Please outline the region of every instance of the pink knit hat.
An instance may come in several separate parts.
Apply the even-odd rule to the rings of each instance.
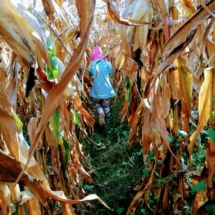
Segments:
[[[93,49],[93,50],[90,56],[90,60],[92,61],[101,58],[99,59],[104,59],[105,57],[100,47],[99,46],[95,46]]]

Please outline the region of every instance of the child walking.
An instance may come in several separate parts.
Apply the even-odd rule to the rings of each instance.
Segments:
[[[112,84],[111,84],[109,75],[112,73],[113,69],[111,64],[105,57],[100,47],[99,46],[95,46],[90,56],[91,64],[91,65],[88,69],[89,76],[93,76],[94,78],[92,88],[90,94],[90,96],[96,100],[96,106],[99,116],[99,125],[109,124],[110,122],[110,114],[109,99],[114,97],[116,94],[115,90],[113,88]]]

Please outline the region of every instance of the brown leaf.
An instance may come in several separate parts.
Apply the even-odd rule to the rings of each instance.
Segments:
[[[61,208],[62,214],[67,215],[77,215],[75,213],[71,211],[68,204],[61,204]]]
[[[188,20],[179,28],[169,40],[166,45],[163,51],[163,57],[165,57],[169,55],[178,47],[185,43],[188,39],[189,41],[189,37],[193,37],[193,36],[192,32],[196,31],[196,30],[200,24],[202,24],[205,20],[209,18],[210,14],[205,10],[202,8],[201,8]],[[215,11],[215,2],[213,1],[209,1],[211,2],[208,2],[207,6],[210,11],[213,12]]]
[[[168,82],[167,84],[166,76],[163,76],[162,83],[162,109],[164,118],[166,118],[169,113],[170,109],[170,102],[171,96],[171,92]]]
[[[21,163],[14,158],[8,155],[7,155],[1,151],[0,152],[0,181],[5,182],[15,182],[15,181],[17,177],[21,171],[22,167],[21,168]],[[26,181],[28,180],[28,176],[24,174],[21,178],[20,181],[22,184],[26,179]]]
[[[0,32],[2,37],[16,54],[22,67],[29,70],[29,64],[35,63],[35,56],[38,57],[38,63],[42,63],[41,62],[42,57],[49,66],[50,63],[48,57],[48,55],[43,39],[42,31],[36,19],[30,12],[21,7],[11,3],[10,1],[1,1],[1,12],[2,14],[0,22],[0,27],[1,25]],[[12,23],[9,25],[8,27],[8,23]]]
[[[44,60],[46,64],[50,67],[50,63],[48,55],[48,52],[46,48],[43,30],[38,22],[38,21],[27,8],[20,6],[20,4],[19,3],[15,4],[11,4],[7,1],[13,16],[17,20],[20,27],[26,37],[26,40],[31,40],[27,42],[30,44],[28,45],[30,50],[31,49],[33,51],[34,57],[37,58],[37,63],[42,66],[42,60]],[[13,51],[17,52],[17,49]],[[26,42],[25,40],[24,45]],[[31,63],[34,63],[34,59],[33,62]]]
[[[187,16],[189,17],[195,13],[195,4],[190,0],[179,0],[182,5],[183,8]]]
[[[150,22],[146,22],[135,20],[128,18],[121,18],[116,10],[112,4],[112,0],[105,0],[106,4],[107,2],[108,12],[109,14],[112,19],[116,22],[120,24],[126,25],[129,26],[135,26],[146,25],[150,24]]]
[[[82,103],[79,96],[75,96],[74,101],[74,108],[79,112],[80,112],[88,126],[91,127],[93,127],[94,123],[94,119],[93,118],[88,112],[82,105]]]
[[[209,67],[204,70],[204,78],[205,78],[200,90],[199,98],[198,109],[199,118],[198,125],[195,132],[191,135],[190,140],[190,142],[188,146],[188,149],[190,157],[191,158],[193,151],[196,139],[199,133],[208,121],[210,118],[212,110],[212,88],[213,72],[214,74],[213,68]]]
[[[32,41],[29,34],[25,28],[23,28],[27,25],[25,25],[23,17],[20,17],[17,13],[13,13],[13,9],[10,1],[1,1],[1,6],[0,10],[1,14],[0,27],[0,32],[1,36],[13,50],[19,58],[20,62],[24,68],[28,67],[29,63],[33,60],[32,57],[33,52],[32,51],[33,42]],[[9,26],[8,23],[12,23]]]
[[[195,36],[195,32],[196,31],[192,32],[191,33],[187,38],[184,43],[180,44],[179,46],[175,47],[175,49],[170,53],[169,54],[159,66],[153,79],[152,81],[153,85],[155,81],[158,76],[174,61],[172,60],[175,60],[187,46],[193,38],[194,34]],[[168,47],[169,41],[172,39],[170,39],[165,47],[166,50],[167,45]]]
[[[190,44],[189,43],[190,52],[195,51],[196,51],[196,54],[200,54],[201,50],[202,52],[200,44],[204,42],[203,37],[204,39],[204,35],[206,31],[206,27],[204,23],[203,23],[199,25],[197,29],[194,37]]]
[[[41,119],[39,123],[32,142],[31,147],[29,151],[29,156],[26,164],[22,171],[17,179],[16,183],[17,183],[27,167],[30,160],[31,159],[36,148],[39,140],[43,132],[48,121],[52,115],[53,112],[57,107],[62,99],[63,93],[65,89],[79,67],[80,64],[86,48],[89,34],[90,27],[91,23],[90,23],[84,35],[81,39],[81,42],[77,48],[61,78],[60,82],[53,87],[49,93],[48,97],[47,97],[43,112],[42,113]],[[93,13],[92,12],[91,17],[93,17]],[[52,104],[51,106],[49,105]]]
[[[7,183],[3,182],[0,182],[0,200],[1,198],[0,205],[0,211],[2,215],[7,215],[11,214],[10,205],[10,197],[11,197],[9,188],[8,187]]]
[[[129,140],[130,144],[132,143],[134,138],[135,138],[137,130],[137,126],[139,121],[141,117],[141,114],[143,110],[144,106],[144,100],[142,99],[139,105],[138,106],[138,107],[132,118],[131,127],[130,131]]]
[[[8,183],[9,188],[11,192],[11,200],[14,202],[19,202],[21,199],[21,195],[20,186],[17,184],[14,188],[13,183]]]
[[[147,109],[144,112],[144,114],[142,120],[142,139],[143,149],[144,163],[146,163],[146,159],[150,148],[150,144],[152,143],[153,139],[152,131],[153,125],[151,112]]]
[[[84,36],[85,33],[91,24],[92,15],[94,14],[95,4],[95,0],[87,1],[89,0],[85,0],[79,1],[81,0],[76,0],[76,4],[78,11],[80,19],[80,35],[81,37]]]
[[[149,54],[148,52],[149,56],[149,62],[151,69],[152,70],[155,64],[156,60],[156,58],[158,50],[158,44],[156,40],[153,40],[149,50]]]
[[[205,161],[206,167],[208,171],[208,176],[207,178],[208,182],[208,186],[209,188],[213,188],[213,178],[215,174],[215,142],[211,140],[210,139],[206,147],[206,159]]]
[[[135,211],[138,205],[138,202],[141,197],[142,197],[145,192],[145,190],[142,190],[138,191],[138,192],[135,196],[130,205],[127,211],[126,215],[129,215],[130,213]]]
[[[204,213],[200,212],[202,213],[197,213],[198,209],[199,211],[203,205],[206,205],[204,204],[208,201],[207,192],[208,191],[202,190],[200,191],[198,191],[195,197],[193,204],[193,214],[196,215],[194,214],[198,215],[197,214],[199,215]]]
[[[112,59],[112,64],[114,68],[118,70],[122,69],[123,66],[125,62],[125,50],[122,48],[122,44],[119,44],[116,49],[114,55]]]
[[[133,38],[133,50],[135,51],[139,48],[141,49],[139,50],[144,50],[146,46],[147,42],[148,34],[149,30],[149,26],[145,25],[141,25],[143,26],[136,26],[134,31]],[[141,18],[140,21],[142,21],[151,22],[153,14],[153,11],[152,7],[149,7],[149,8],[146,12]],[[143,55],[142,53],[141,55]]]
[[[8,112],[12,111],[11,110],[11,106],[7,99],[6,88],[6,81],[4,71],[3,72],[2,68],[0,68],[0,98],[1,106]]]
[[[11,106],[7,99],[6,93],[5,82],[5,78],[4,74],[2,70],[0,70],[0,117],[1,121],[0,126],[0,134],[5,142],[10,152],[11,156],[15,157],[18,161],[20,159],[19,154],[20,147],[17,139],[16,132],[16,124],[14,118],[12,117]]]
[[[129,109],[128,102],[125,100],[122,104],[122,109],[120,111],[119,115],[120,115],[122,120],[121,120],[122,122],[125,118],[128,112],[128,107]]]
[[[29,163],[28,168],[27,166],[26,171],[30,177],[37,179],[42,181],[44,186],[48,189],[50,189],[48,180],[46,178],[43,172],[42,172],[40,167],[36,160],[35,161],[34,156]],[[21,145],[21,151],[20,155],[21,159],[21,163],[22,167],[25,167],[25,163],[27,162],[29,153],[29,149],[24,146],[22,142]],[[26,142],[25,144],[27,144]]]
[[[64,0],[55,0],[58,6],[61,7],[63,4]]]
[[[37,188],[38,190],[42,191],[42,193],[46,196],[51,198],[62,203],[67,204],[73,205],[78,203],[81,202],[93,200],[98,199],[106,208],[110,209],[107,204],[100,199],[96,194],[91,194],[82,199],[77,200],[73,200],[67,199],[62,191],[53,191],[48,189],[44,187],[41,181],[34,181],[33,183]]]
[[[163,214],[167,214],[168,213],[168,209],[169,197],[169,190],[168,192],[169,187],[169,183],[168,181],[165,185],[163,197],[162,202],[162,211],[165,213]]]
[[[28,209],[29,215],[40,215],[41,213],[40,205],[38,201],[35,197],[33,197],[26,202]]]
[[[46,13],[46,14],[51,22],[53,22],[55,18],[54,15],[55,11],[54,6],[52,0],[42,0],[43,7]]]
[[[19,152],[20,148],[19,143],[17,139],[16,132],[16,124],[14,118],[6,111],[1,108],[0,109],[0,117],[1,121],[0,126],[0,133],[2,136],[3,141],[5,142],[10,152],[11,156],[15,157],[18,161],[20,158]]]
[[[62,31],[59,36],[60,40],[56,40],[55,44],[56,50],[56,51],[58,54],[58,56],[62,62],[64,62],[66,55],[65,49],[64,48],[62,44],[62,43],[67,47],[68,45],[74,38],[77,34],[78,32],[78,28],[73,26],[72,26],[70,27],[69,27]]]
[[[98,199],[103,205],[109,209],[110,209],[107,204],[100,199],[97,195],[93,194],[89,195],[82,199],[78,200],[73,200],[67,199],[62,191],[51,191],[49,187],[45,186],[41,180],[29,177],[29,175],[23,174],[22,174],[20,179],[20,183],[30,188],[31,190],[44,206],[48,197],[65,204],[72,204],[70,205],[76,204],[80,202],[88,201]],[[5,182],[15,182],[16,179],[20,174],[22,170],[21,163],[13,158],[5,154],[0,151],[0,181]]]
[[[80,44],[77,48],[61,78],[60,82],[53,87],[49,93],[44,107],[40,122],[39,123],[32,142],[31,145],[29,157],[27,161],[26,165],[23,169],[20,175],[17,179],[16,184],[19,180],[19,179],[25,170],[36,148],[42,134],[48,121],[52,115],[53,111],[57,108],[62,99],[63,93],[65,89],[79,67],[86,48],[89,34],[90,26],[91,25],[89,25],[85,34],[81,39],[81,43]],[[93,13],[92,12],[91,17],[93,17]],[[51,106],[49,105],[52,104]]]
[[[129,212],[134,212],[136,210],[138,203],[139,199],[143,196],[146,191],[148,190],[148,194],[151,188],[150,184],[151,185],[153,183],[154,179],[155,171],[157,166],[155,164],[153,168],[151,171],[150,177],[143,190],[141,190],[136,194],[129,207],[126,213],[126,215],[128,215],[131,213]]]
[[[215,44],[210,37],[206,40],[206,48],[205,46],[206,50],[206,53],[209,59],[209,66],[211,66],[215,65],[215,59],[214,55],[215,51]]]
[[[177,68],[174,72],[175,74],[176,87],[178,91],[178,95],[181,100],[182,104],[182,114],[188,118],[189,117],[190,117],[191,108],[192,96],[192,75],[188,67],[188,63],[186,59],[182,57],[178,57],[174,63],[176,64]]]
[[[163,115],[162,111],[160,111],[162,108],[162,99],[161,95],[159,91],[159,86],[158,89],[155,93],[154,91],[154,96],[152,104],[152,121],[154,124],[154,126],[160,136],[161,136],[163,143],[167,148],[179,164],[181,163],[179,161],[175,154],[171,150],[168,138],[168,133],[167,131],[165,119]]]
[[[128,42],[126,35],[126,29],[125,25],[119,25],[119,31],[121,36],[123,48],[125,49],[126,55],[130,57],[131,55],[131,48],[129,43]]]
[[[45,130],[46,140],[51,151],[51,155],[53,170],[54,173],[59,174],[61,166],[60,157],[59,151],[56,144],[55,137],[53,130],[53,129],[50,124],[48,128],[48,125]]]
[[[159,5],[160,11],[162,15],[164,14],[168,14],[169,8],[166,7],[170,6],[163,0],[157,0],[157,4]]]
[[[7,96],[8,100],[10,103],[14,111],[15,110],[16,110],[17,101],[17,97],[18,83],[17,79],[18,71],[15,71],[12,76],[10,80],[5,84],[7,84],[6,89],[7,87]]]

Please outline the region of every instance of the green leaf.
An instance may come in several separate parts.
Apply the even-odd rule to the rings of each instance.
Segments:
[[[82,187],[86,190],[91,190],[93,188],[89,185],[85,185]]]
[[[65,151],[65,155],[66,165],[68,163],[70,152],[70,145],[63,137],[62,135],[61,137]]]
[[[121,199],[126,199],[126,197],[122,195],[121,196],[120,194],[119,199],[123,200]]]
[[[149,175],[149,171],[146,167],[144,170],[143,168],[143,172],[144,176],[148,177]]]
[[[208,132],[208,134],[209,138],[213,140],[214,142],[215,140],[215,130],[211,128],[209,128],[207,132]]]
[[[53,112],[52,119],[52,125],[54,133],[56,146],[58,146],[59,131],[59,125],[60,119],[58,110],[56,110]]]
[[[170,142],[172,142],[174,138],[174,136],[168,136],[169,143]]]
[[[170,113],[169,115],[172,120],[174,118],[173,114],[174,116],[173,111],[171,108]]]
[[[198,160],[199,159],[201,159],[205,158],[205,154],[201,154],[197,155]]]
[[[202,190],[206,190],[207,188],[206,183],[203,181],[202,181],[198,183],[194,186],[192,188],[191,192],[197,192]]]
[[[215,101],[215,97],[211,99],[213,100],[214,101]]]
[[[215,183],[215,176],[214,174],[212,178],[214,183]]]
[[[139,94],[137,94],[133,97],[136,98],[141,98],[141,95]]]
[[[50,68],[53,70],[50,70],[50,69],[47,65],[46,67],[46,72],[48,81],[49,80],[53,80],[53,79],[58,77],[58,72],[59,74],[58,68],[58,64],[57,57],[54,56],[49,58],[50,59],[51,67],[53,68]]]
[[[157,163],[158,165],[162,165],[163,164],[162,160],[158,160]]]
[[[54,56],[50,58],[50,60],[52,68],[52,74],[54,78],[57,78],[58,76],[58,63],[57,58],[58,57]]]
[[[127,74],[125,79],[126,85],[126,99],[130,104],[130,99],[131,87],[131,83],[130,79],[128,75]]]
[[[49,68],[47,64],[46,68],[47,78],[49,80],[53,80],[53,79],[58,77],[58,72],[59,74],[58,67],[58,63],[56,55],[56,49],[55,45],[52,40],[50,36],[48,35],[47,34],[46,40],[46,44],[48,49],[49,59],[51,64],[51,68]]]
[[[117,208],[117,213],[120,215],[124,212],[125,208]]]
[[[75,124],[79,126],[77,127],[80,127],[80,125],[78,113],[77,111],[74,111],[74,116]]]
[[[17,115],[13,112],[12,113],[12,117],[14,118],[16,126],[17,131],[19,134],[22,130],[23,124],[22,122]]]
[[[149,151],[147,159],[148,162],[150,162],[154,160],[154,153],[151,151]]]
[[[214,215],[215,213],[215,205],[213,203],[209,202],[210,203],[206,203],[205,208],[207,214],[210,215]]]
[[[146,211],[143,207],[143,209],[141,209],[141,213],[144,215],[146,215]]]

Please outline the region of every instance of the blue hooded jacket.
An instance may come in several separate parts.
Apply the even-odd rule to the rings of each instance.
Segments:
[[[113,69],[111,64],[108,60],[103,57],[104,56],[100,47],[96,46],[93,51],[91,55],[91,60],[92,58],[94,59],[91,64],[91,66],[92,67],[88,68],[89,75],[94,77],[94,79],[92,87],[90,94],[91,97],[98,99],[108,99],[114,97],[116,94],[110,81],[110,79],[109,75],[112,73]],[[101,52],[100,53],[100,54],[97,53]]]

